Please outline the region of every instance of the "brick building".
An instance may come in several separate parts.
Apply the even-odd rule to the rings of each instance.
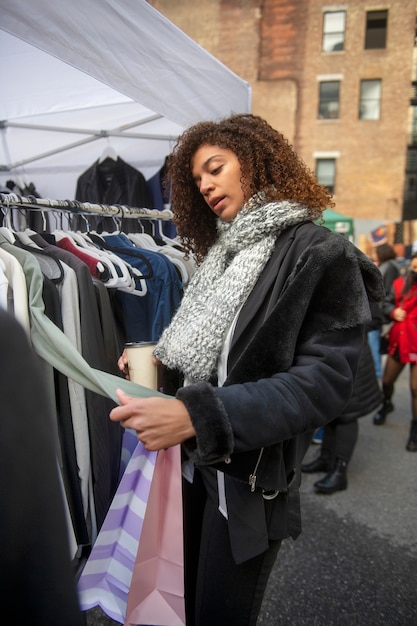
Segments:
[[[261,115],[285,134],[321,182],[333,190],[337,211],[352,217],[396,222],[417,219],[417,113],[416,0],[346,0],[338,4],[322,0],[231,0],[155,0],[150,3],[175,24],[232,70],[250,83],[252,88],[252,111]]]

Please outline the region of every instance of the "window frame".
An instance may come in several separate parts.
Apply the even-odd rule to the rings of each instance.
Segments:
[[[335,193],[336,181],[336,168],[337,158],[328,156],[324,157],[315,157],[315,175],[317,180],[321,185],[325,187],[333,194]],[[319,168],[320,170],[320,165],[324,165],[326,162],[330,165],[331,163],[332,167],[331,176],[327,178],[329,182],[323,181],[324,176],[320,176]]]
[[[362,120],[375,121],[381,119],[382,91],[382,79],[378,78],[379,79],[360,79],[359,102],[358,119]],[[365,97],[363,92],[366,84],[370,87],[371,82],[379,85],[379,89],[378,98],[369,96]],[[372,116],[365,115],[366,105],[372,104],[373,101],[376,106],[377,114],[378,115]]]
[[[388,9],[377,9],[366,11],[365,22],[365,27],[364,50],[379,50],[386,49],[387,45],[388,25],[388,17],[389,13]],[[377,22],[383,22],[383,14],[385,14],[385,22],[384,26],[377,25]]]
[[[323,120],[336,119],[340,119],[340,92],[341,80],[332,78],[323,78],[318,81],[318,91],[319,89],[318,98],[318,105],[317,118]],[[331,84],[337,85],[337,99],[328,97],[323,93],[325,86],[329,86]],[[323,114],[323,109],[325,112],[326,106],[336,102],[337,106],[335,109],[334,114],[330,111],[326,114]]]
[[[321,50],[325,53],[344,51],[346,28],[346,9],[338,10],[323,10],[322,33]],[[343,30],[329,29],[329,23],[326,28],[326,22],[330,21],[330,16],[335,16],[339,14],[343,16]],[[331,48],[326,42],[330,42],[332,38],[336,38]],[[342,47],[335,48],[335,46],[341,46]],[[339,41],[337,41],[337,37],[339,37]]]

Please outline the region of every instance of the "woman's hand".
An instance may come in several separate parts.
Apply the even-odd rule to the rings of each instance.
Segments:
[[[127,351],[125,348],[117,363],[119,369],[125,376],[127,380],[130,380],[129,373],[128,362]]]
[[[122,354],[119,358],[117,364],[120,371],[124,374],[126,379],[130,381],[128,362],[127,350],[125,348]],[[163,364],[157,358],[153,356],[152,359],[153,364],[157,366],[161,366]]]
[[[110,419],[120,422],[123,427],[135,430],[139,439],[148,451],[154,451],[165,449],[180,443],[196,435],[190,416],[183,402],[174,398],[153,397],[144,399],[131,397],[118,388],[116,393],[122,405],[113,409],[110,414]]]
[[[392,316],[395,321],[403,321],[406,319],[407,315],[406,311],[400,307],[397,308],[396,307],[392,313]]]

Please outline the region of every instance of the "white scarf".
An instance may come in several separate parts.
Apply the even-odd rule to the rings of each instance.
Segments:
[[[312,219],[308,208],[295,202],[286,201],[265,203],[263,194],[257,194],[250,199],[231,222],[217,221],[218,238],[209,251],[205,259],[194,275],[185,292],[180,307],[163,333],[154,351],[155,356],[170,369],[178,369],[191,381],[208,380],[215,371],[226,333],[236,314],[251,292],[274,249],[277,237],[285,229],[300,222]]]

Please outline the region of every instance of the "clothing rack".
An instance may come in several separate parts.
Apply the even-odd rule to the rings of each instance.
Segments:
[[[113,205],[97,204],[86,202],[82,202],[75,200],[61,200],[38,198],[34,196],[20,196],[14,193],[0,193],[0,207],[9,208],[15,208],[19,207],[24,208],[43,210],[63,211],[76,214],[93,213],[97,215],[119,217],[123,219],[128,218],[159,220],[172,220],[173,214],[171,210],[167,209],[162,210],[154,209],[130,207],[123,205]]]

